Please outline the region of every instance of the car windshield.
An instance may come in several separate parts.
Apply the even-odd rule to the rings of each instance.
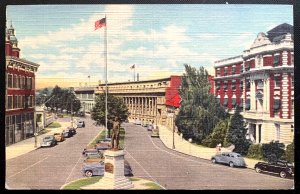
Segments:
[[[53,138],[50,136],[46,137],[45,136],[44,140],[51,140]]]
[[[237,154],[236,157],[241,157],[241,155],[239,154]]]

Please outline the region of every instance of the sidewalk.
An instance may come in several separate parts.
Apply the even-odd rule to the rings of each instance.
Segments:
[[[45,136],[49,135],[53,135],[53,133],[58,132],[60,132],[70,126],[70,122],[59,122],[61,125],[61,127],[57,128],[46,128],[43,130],[50,130],[50,131],[44,134],[37,136],[37,147],[35,147],[35,138],[33,137],[29,138],[14,144],[10,145],[6,147],[6,160],[8,160],[27,153],[34,150],[39,148],[40,147],[40,143]]]
[[[216,148],[211,148],[199,146],[193,144],[182,138],[176,133],[174,135],[174,140],[175,150],[179,152],[197,157],[209,160],[211,160],[211,157],[216,154]],[[160,125],[159,126],[159,136],[162,141],[165,145],[167,147],[171,149],[172,149],[173,139],[173,134],[171,130],[164,126]],[[254,165],[260,160],[245,158],[244,156],[244,159],[248,168],[250,168],[254,169]],[[221,152],[228,151],[227,149],[222,147]]]

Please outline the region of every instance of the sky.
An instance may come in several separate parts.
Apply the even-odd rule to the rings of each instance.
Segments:
[[[132,5],[128,4],[88,5],[68,5],[8,5],[6,12],[7,27],[12,24],[15,29],[19,47],[21,50],[20,57],[41,65],[36,73],[36,89],[58,85],[62,87],[94,85],[100,82],[105,84],[104,39],[105,27],[107,31],[107,71],[108,83],[134,81],[133,71],[130,67],[135,63],[135,73],[139,73],[139,81],[146,80],[165,78],[171,75],[182,75],[184,71],[184,63],[196,68],[203,66],[212,74],[214,61],[240,55],[250,47],[259,32],[265,33],[280,24],[285,23],[293,25],[293,6],[289,5],[217,4],[150,4]],[[94,31],[94,26],[96,21],[106,16],[107,26]]]

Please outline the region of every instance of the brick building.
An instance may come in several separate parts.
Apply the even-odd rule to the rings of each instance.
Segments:
[[[221,104],[231,111],[237,106],[242,108],[242,113],[248,125],[248,136],[254,143],[266,143],[275,140],[287,144],[293,142],[294,118],[294,59],[293,26],[285,23],[272,29],[266,33],[259,33],[250,48],[244,51],[241,55],[221,60],[215,62],[214,66],[215,70],[215,95],[219,100]]]
[[[10,28],[6,28],[5,46],[6,66],[5,79],[6,83],[5,98],[5,136],[6,146],[20,141],[32,136],[35,132],[36,125],[35,118],[35,73],[40,65],[20,58],[20,50],[18,47],[18,41],[16,37],[14,28],[10,24]]]

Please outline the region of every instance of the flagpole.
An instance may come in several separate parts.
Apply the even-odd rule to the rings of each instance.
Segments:
[[[134,82],[135,80],[135,63],[134,66],[133,70],[134,68]]]
[[[106,88],[105,95],[105,120],[106,134],[106,138],[108,138],[108,128],[107,124],[108,124],[107,118],[108,114],[107,97],[108,90],[107,85],[107,24],[106,13],[105,15],[105,29],[104,34],[105,32],[104,41],[104,48],[105,54],[104,58],[105,66],[105,83],[106,87],[104,88]]]

